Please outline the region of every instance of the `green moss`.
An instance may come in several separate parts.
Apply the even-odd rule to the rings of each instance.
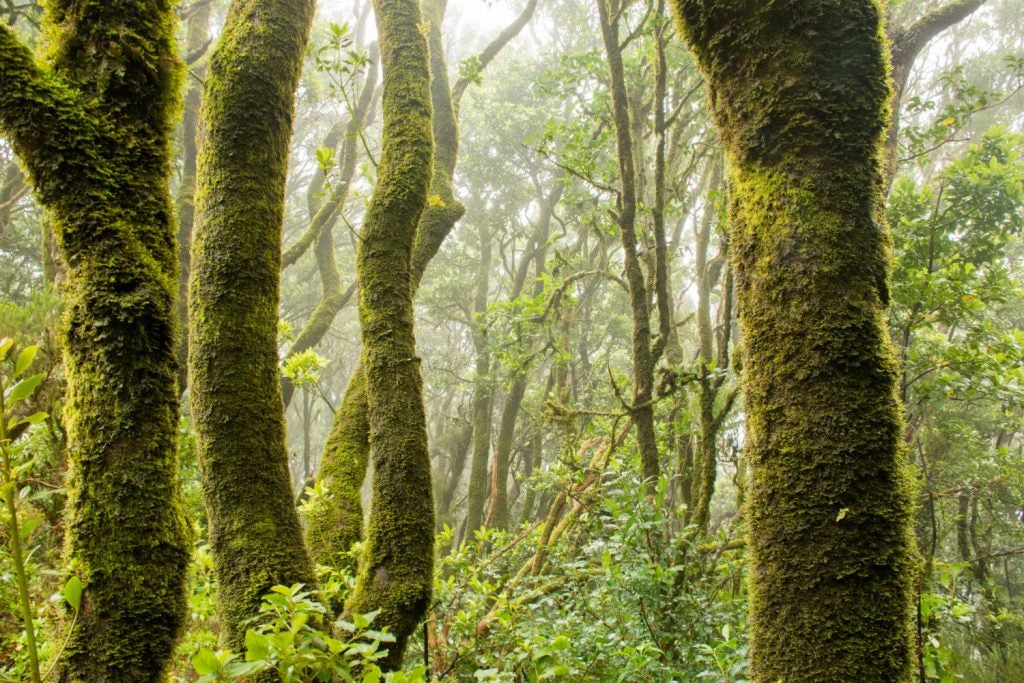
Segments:
[[[361,365],[353,374],[325,445],[325,457],[318,475],[326,492],[305,518],[306,543],[312,558],[318,564],[355,570],[347,558],[351,546],[362,538],[363,516],[361,502],[361,492],[369,457],[369,429],[366,398],[366,378]]]
[[[418,221],[426,204],[433,150],[427,47],[421,31],[418,4],[415,0],[374,0],[383,67],[383,148],[377,184],[367,211],[358,251],[359,308],[366,378],[370,455],[373,465],[372,497],[364,554],[348,608],[360,612],[381,609],[380,623],[389,627],[397,638],[384,664],[385,668],[398,668],[407,639],[425,613],[430,599],[433,577],[433,501],[421,379],[413,332],[411,254]]]
[[[307,539],[312,555],[320,562],[327,562],[332,558],[343,558],[351,543],[362,538],[363,525],[360,493],[367,466],[369,449],[364,386],[365,379],[355,377],[363,372],[361,365],[351,380],[341,407],[336,414],[330,435],[324,450],[319,477],[329,481],[329,494],[338,506],[334,511],[318,508],[307,520]],[[411,259],[410,286],[414,296],[427,265],[464,212],[464,207],[453,198],[452,185],[458,142],[440,38],[440,18],[443,14],[443,3],[427,2],[422,10],[429,24],[428,37],[434,47],[430,52],[430,96],[433,113],[431,121],[436,156],[428,194],[442,200],[430,204],[422,212],[417,228]]]
[[[887,124],[888,82],[885,44],[880,31],[880,8],[876,2],[841,0],[761,3],[675,0],[684,31],[707,78],[712,108],[729,155],[733,198],[732,245],[745,354],[744,362],[751,474],[747,511],[752,558],[751,587],[752,673],[757,681],[903,681],[909,677],[911,580],[914,570],[909,493],[901,445],[901,411],[895,394],[896,368],[882,315],[888,298],[889,238],[881,216],[880,138]]]
[[[168,2],[76,2],[74,18],[66,3],[49,3],[46,30],[53,45],[53,69],[40,68],[5,26],[0,32],[0,127],[12,141],[47,212],[64,262],[65,320],[61,328],[69,390],[64,412],[69,458],[66,550],[69,568],[85,585],[82,610],[67,647],[60,679],[66,681],[155,681],[163,676],[186,608],[183,586],[190,542],[181,514],[176,477],[175,439],[177,410],[174,304],[177,268],[168,187],[170,122],[177,100],[178,64],[173,51],[173,19]],[[112,68],[101,74],[92,71],[106,56]],[[124,35],[115,58],[110,36]]]
[[[313,1],[283,2],[272,0],[243,0],[232,3],[222,36],[211,58],[202,107],[204,131],[199,148],[196,218],[189,300],[191,404],[217,577],[219,607],[228,645],[243,650],[247,620],[257,613],[261,598],[273,585],[314,582],[292,498],[278,369],[277,338],[281,230],[287,158],[293,115],[293,100],[313,12]]]

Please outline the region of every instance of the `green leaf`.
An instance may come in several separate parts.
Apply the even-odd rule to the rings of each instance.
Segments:
[[[839,512],[836,517],[837,522],[841,521],[846,518],[849,509],[844,507]]]
[[[27,520],[21,524],[20,530],[21,538],[27,540],[33,531],[42,523],[43,519],[42,517],[35,517]]]
[[[16,377],[19,375],[31,365],[39,349],[39,345],[32,345],[21,351],[16,361],[15,365],[14,376]]]
[[[14,343],[14,340],[10,338],[5,338],[0,341],[0,361],[2,361],[6,358]]]
[[[261,661],[254,661],[252,662],[241,662],[233,663],[226,667],[225,671],[230,678],[239,678],[250,675],[266,668],[265,663]]]
[[[12,388],[6,398],[6,402],[8,406],[12,405],[31,396],[32,394],[45,377],[42,373],[25,378]]]
[[[193,666],[197,673],[202,674],[216,674],[221,669],[221,662],[215,653],[207,648],[202,648],[191,660]]]
[[[81,599],[83,588],[80,579],[76,576],[72,576],[66,583],[62,592],[62,596],[72,608],[73,610],[78,611],[81,605]]]
[[[17,424],[37,424],[42,422],[50,416],[47,412],[40,411],[31,415],[20,420]]]
[[[246,660],[250,662],[266,659],[269,653],[270,643],[267,637],[250,628],[246,633],[245,642],[247,650],[246,655]]]
[[[327,147],[318,147],[316,151],[316,155],[319,168],[325,171],[330,170],[334,164],[334,150]]]

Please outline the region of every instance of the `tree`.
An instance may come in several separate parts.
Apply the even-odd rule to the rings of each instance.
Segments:
[[[731,239],[744,344],[751,477],[747,509],[751,554],[751,651],[753,675],[756,680],[905,680],[909,671],[911,581],[914,569],[908,486],[900,444],[902,421],[896,390],[896,367],[882,315],[888,300],[889,238],[882,216],[881,138],[888,123],[887,108],[891,96],[879,4],[871,0],[750,4],[738,1],[674,0],[681,27],[707,79],[711,107],[728,154],[733,205]]]
[[[420,12],[416,0],[374,0],[383,72],[383,149],[378,176],[361,234],[357,257],[357,270],[369,454],[373,467],[372,494],[365,548],[348,608],[356,612],[381,611],[381,623],[389,627],[396,639],[381,667],[389,670],[399,668],[407,640],[427,610],[433,584],[433,500],[419,360],[416,356],[412,304],[412,255],[417,226],[427,201],[433,157],[427,44],[420,28]]]
[[[189,362],[192,385],[192,411],[218,585],[219,609],[230,647],[242,650],[249,619],[257,613],[262,597],[275,585],[314,582],[292,498],[278,367],[277,340],[281,231],[288,148],[293,118],[293,101],[314,9],[314,0],[235,0],[230,8],[225,28],[210,61],[203,98],[189,310],[190,334]]]
[[[6,26],[0,26],[0,125],[29,172],[36,195],[49,212],[64,262],[66,314],[62,335],[69,389],[64,415],[68,438],[67,556],[70,570],[85,586],[80,616],[67,645],[62,681],[154,681],[162,678],[185,612],[183,582],[188,556],[188,534],[180,512],[176,476],[175,433],[177,425],[175,334],[176,258],[172,209],[168,190],[169,142],[180,74],[175,52],[171,3],[164,0],[71,1],[48,2],[45,27],[50,46],[46,66],[39,65]]]
[[[637,430],[637,438],[644,478],[653,484],[660,472],[657,441],[654,423],[654,377],[655,367],[668,339],[670,321],[666,298],[666,253],[663,221],[656,225],[656,292],[659,303],[659,332],[653,344],[650,321],[651,298],[638,252],[636,167],[634,157],[634,146],[622,56],[623,45],[619,37],[619,20],[626,6],[616,0],[598,0],[599,19],[611,78],[612,113],[616,135],[617,159],[621,189],[618,195],[615,216],[623,248],[626,279],[632,316],[632,353],[633,393],[630,413]],[[663,147],[658,160],[663,161]],[[663,145],[663,131],[659,145]]]
[[[353,544],[362,538],[363,516],[360,494],[369,459],[367,409],[365,403],[366,382],[363,367],[358,367],[351,377],[341,405],[338,409],[325,447],[318,477],[326,490],[323,501],[315,506],[307,518],[306,540],[316,561],[337,566]],[[457,106],[471,79],[464,76],[452,87],[449,83],[440,33],[446,2],[427,2],[423,10],[427,22],[430,51],[430,89],[434,146],[434,160],[428,195],[432,200],[422,213],[416,232],[411,259],[410,285],[415,296],[427,266],[464,212],[462,204],[454,198],[452,187],[458,151]],[[524,27],[537,5],[531,0],[518,18],[489,44],[480,57],[481,70]]]

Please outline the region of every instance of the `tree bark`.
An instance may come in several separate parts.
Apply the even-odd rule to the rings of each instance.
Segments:
[[[177,308],[180,334],[178,352],[180,368],[178,392],[184,392],[188,385],[187,365],[188,355],[188,317],[187,313],[188,281],[191,264],[190,256],[192,233],[195,216],[195,202],[199,113],[202,94],[202,80],[205,76],[205,64],[195,68],[195,78],[186,77],[186,93],[184,98],[181,135],[182,153],[182,168],[176,202],[179,273],[179,283]],[[189,53],[204,49],[210,39],[211,2],[202,2],[188,18],[186,44]]]
[[[177,422],[175,331],[177,264],[169,190],[170,140],[180,72],[174,49],[174,29],[170,3],[160,0],[55,1],[48,3],[49,67],[41,67],[7,27],[0,25],[0,128],[24,163],[37,196],[49,215],[64,263],[65,320],[61,334],[68,385],[64,416],[68,442],[66,549],[69,571],[84,583],[82,607],[64,652],[60,678],[64,681],[155,681],[163,679],[185,612],[184,582],[190,542],[180,507],[175,449]]]
[[[473,309],[473,318],[470,322],[472,338],[476,359],[473,393],[473,425],[472,450],[467,498],[467,509],[462,540],[470,539],[473,533],[483,525],[486,502],[491,486],[488,471],[490,462],[492,427],[493,379],[491,375],[491,353],[482,317],[487,312],[492,251],[490,228],[485,221],[480,226],[480,255]]]
[[[413,324],[411,258],[417,226],[426,204],[431,175],[433,149],[428,55],[417,0],[374,0],[383,69],[383,150],[378,177],[367,213],[357,254],[359,306],[369,432],[369,456],[373,465],[372,496],[364,548],[355,588],[346,608],[359,613],[380,609],[380,624],[389,628],[396,638],[381,665],[386,671],[399,668],[406,643],[429,606],[433,580],[434,516],[431,476],[419,360],[416,356]]]
[[[445,0],[428,0],[423,7],[430,53],[430,92],[433,111],[434,162],[429,195],[433,199],[423,212],[417,227],[411,262],[411,289],[414,297],[427,266],[464,212],[464,206],[454,198],[452,186],[458,151],[458,132],[440,32],[446,6]],[[346,477],[347,481],[307,518],[307,535],[314,532],[324,547],[312,550],[317,555],[338,556],[347,551],[351,544],[362,537],[362,521],[353,513],[362,509],[354,476],[361,482],[366,473],[368,450],[360,435],[368,432],[368,426],[354,418],[364,414],[366,409],[355,405],[360,396],[352,392],[353,379],[337,413],[322,459],[319,476],[329,487],[334,475]],[[504,33],[493,42],[508,43]],[[351,498],[342,502],[337,498],[344,494],[342,488]],[[364,372],[360,365],[355,374]]]
[[[281,235],[285,186],[294,97],[314,9],[314,0],[234,0],[223,33],[210,61],[203,101],[196,204],[197,219],[192,252],[189,311],[191,344],[189,361],[192,384],[192,411],[218,585],[218,605],[228,646],[243,651],[245,632],[271,586],[314,582],[293,502],[278,370],[277,335]]]
[[[653,408],[655,358],[651,346],[650,308],[648,291],[639,257],[636,229],[637,204],[636,173],[621,45],[619,40],[618,21],[621,14],[620,0],[597,0],[602,35],[611,78],[611,88],[621,190],[618,197],[616,218],[622,243],[632,320],[632,352],[633,392],[630,413],[637,430],[637,439],[641,462],[643,479],[652,491],[660,472],[660,468]]]
[[[911,649],[910,621],[914,567],[909,488],[900,442],[902,416],[896,393],[896,366],[884,321],[890,265],[888,232],[882,218],[881,146],[891,94],[879,4],[871,0],[827,0],[755,3],[748,0],[673,0],[681,25],[708,83],[711,106],[728,154],[733,201],[731,246],[735,268],[740,320],[744,336],[750,479],[747,510],[751,553],[751,667],[754,681],[902,681],[908,679]]]

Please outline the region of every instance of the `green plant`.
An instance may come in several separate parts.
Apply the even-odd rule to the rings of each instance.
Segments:
[[[199,676],[198,683],[210,683],[239,679],[264,671],[275,671],[283,683],[306,683],[338,681],[369,683],[418,683],[425,680],[425,669],[421,666],[409,671],[384,674],[375,663],[387,655],[387,649],[381,649],[381,644],[394,642],[394,636],[386,631],[377,631],[370,628],[377,613],[351,615],[351,621],[339,619],[328,625],[328,611],[323,602],[301,584],[289,586],[274,586],[264,599],[257,625],[246,632],[246,651],[244,658],[228,650],[201,649],[191,660]]]
[[[29,487],[23,486],[25,476],[34,466],[34,454],[22,438],[32,426],[43,422],[49,416],[44,412],[36,412],[27,416],[22,416],[18,405],[31,397],[44,379],[44,374],[25,375],[36,357],[39,346],[28,346],[18,353],[12,365],[7,362],[14,347],[13,339],[0,340],[0,453],[2,460],[0,471],[0,495],[4,502],[4,522],[7,527],[18,595],[18,605],[24,628],[30,681],[40,683],[50,675],[63,650],[63,645],[44,674],[41,669],[36,630],[36,611],[32,601],[27,566],[28,555],[24,546],[35,529],[43,520],[38,515],[21,520],[21,501],[29,495]],[[82,585],[78,577],[71,577],[61,594],[73,610],[73,618],[67,632],[72,632],[80,608]]]
[[[48,416],[41,412],[25,417],[19,417],[15,411],[15,405],[31,396],[43,379],[43,374],[32,375],[16,381],[30,366],[38,350],[38,346],[30,346],[19,352],[12,373],[0,372],[0,451],[3,461],[3,479],[0,488],[4,502],[12,555],[15,567],[20,609],[26,632],[31,680],[35,683],[40,683],[41,678],[35,633],[34,612],[31,601],[22,543],[34,527],[32,523],[21,526],[18,516],[18,503],[20,496],[20,478],[32,465],[32,460],[18,444],[18,440],[32,424],[40,423]],[[0,344],[0,362],[6,360],[14,345],[13,339],[5,339]]]

